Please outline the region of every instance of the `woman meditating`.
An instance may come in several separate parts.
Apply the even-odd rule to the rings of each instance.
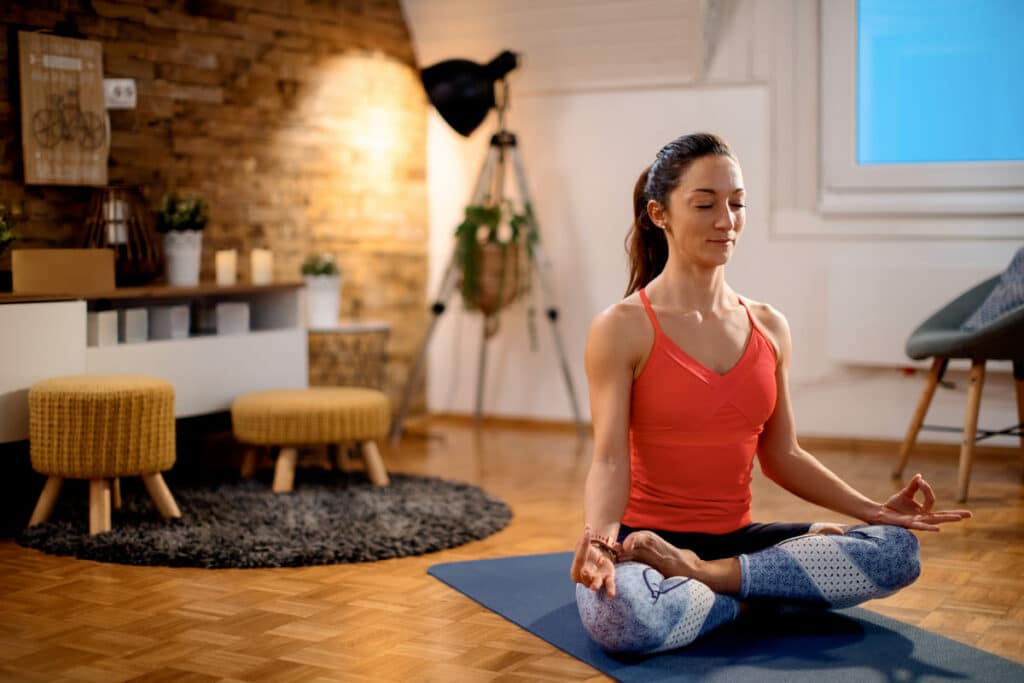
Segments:
[[[787,383],[792,346],[787,320],[769,305],[739,296],[725,281],[725,269],[743,231],[745,194],[740,166],[725,142],[711,134],[694,134],[669,142],[634,185],[634,222],[628,239],[631,267],[627,297],[595,317],[589,332],[585,352],[595,443],[584,495],[585,526],[571,568],[582,623],[595,641],[610,652],[651,653],[687,645],[701,635],[737,617],[746,601],[767,600],[840,608],[890,594],[912,583],[919,574],[918,540],[908,529],[938,531],[938,524],[970,518],[967,510],[933,511],[934,493],[920,474],[883,504],[860,494],[798,445]],[[863,521],[866,525],[752,523],[750,483],[755,452],[764,475],[804,500]]]

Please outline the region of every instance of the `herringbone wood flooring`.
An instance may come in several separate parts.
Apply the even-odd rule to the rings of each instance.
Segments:
[[[485,540],[433,555],[368,564],[269,570],[204,570],[118,566],[49,556],[0,541],[0,679],[19,681],[460,681],[607,680],[601,675],[424,574],[427,567],[436,562],[566,550],[572,546],[581,526],[581,493],[590,453],[590,442],[579,443],[571,430],[519,426],[488,426],[478,434],[464,424],[448,421],[430,427],[443,440],[406,438],[399,450],[384,453],[391,470],[429,474],[477,483],[512,504],[515,516],[509,528]],[[868,608],[1019,661],[1024,661],[1024,507],[1020,458],[981,458],[974,468],[971,503],[975,519],[937,534],[921,534],[924,571],[917,583],[897,595],[867,604]],[[887,475],[894,454],[818,451],[822,460],[870,496],[883,497],[894,488]],[[758,474],[755,489],[756,520],[835,519],[777,489]],[[957,468],[952,456],[916,455],[910,467],[926,473],[944,503],[952,503]]]

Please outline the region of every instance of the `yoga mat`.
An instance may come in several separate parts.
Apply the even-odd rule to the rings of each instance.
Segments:
[[[572,553],[557,553],[433,565],[428,573],[514,623],[619,681],[702,681],[817,682],[827,679],[829,683],[964,681],[1024,681],[1024,666],[1009,660],[860,608],[831,611],[789,608],[754,610],[685,648],[647,657],[628,658],[608,656],[592,642],[581,625],[575,603],[575,588],[568,575]]]

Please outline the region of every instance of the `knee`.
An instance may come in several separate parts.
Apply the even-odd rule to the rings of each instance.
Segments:
[[[639,585],[629,581],[624,581],[617,573],[616,580],[616,595],[612,599],[604,591],[596,592],[577,583],[576,590],[576,602],[583,625],[590,636],[601,648],[609,652],[638,654],[653,651],[661,641],[659,630],[648,620],[642,601],[650,602],[650,596],[641,594]]]
[[[914,533],[904,527],[885,525],[860,527],[853,530],[863,537],[873,540],[876,546],[876,559],[873,563],[873,580],[882,588],[888,590],[897,590],[913,583],[919,577],[921,568],[919,542]]]

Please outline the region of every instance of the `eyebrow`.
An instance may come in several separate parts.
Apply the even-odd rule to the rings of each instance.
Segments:
[[[698,188],[691,191],[691,194],[700,192],[714,194],[718,194],[715,190],[708,188]],[[745,192],[744,188],[740,187],[733,190],[730,194],[735,194],[741,192]]]

